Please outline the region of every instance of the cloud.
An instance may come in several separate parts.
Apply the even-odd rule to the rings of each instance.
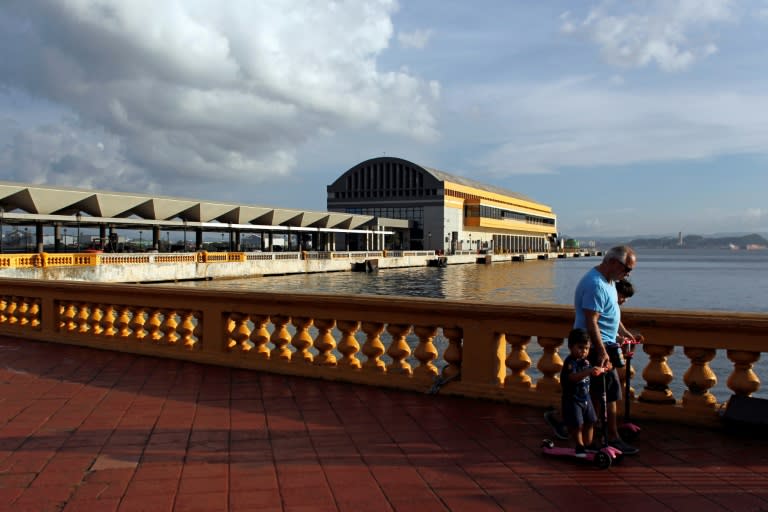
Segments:
[[[464,121],[449,137],[461,144],[484,144],[486,149],[474,157],[473,166],[501,175],[551,173],[566,169],[626,165],[645,162],[678,161],[708,158],[724,154],[765,154],[768,128],[763,112],[768,111],[768,94],[758,85],[753,90],[728,91],[716,88],[710,91],[687,88],[639,91],[630,88],[616,87],[597,77],[581,76],[544,83],[507,83],[463,89],[452,94],[447,100],[454,110],[464,113]]]
[[[0,86],[46,100],[73,115],[77,122],[61,120],[30,127],[17,122],[13,131],[6,126],[2,159],[30,172],[34,179],[58,182],[73,179],[63,175],[89,160],[114,182],[127,174],[150,187],[186,179],[218,181],[235,178],[252,183],[288,174],[296,167],[296,149],[316,137],[340,130],[372,130],[418,141],[432,141],[439,135],[433,111],[440,85],[400,70],[379,70],[376,59],[388,46],[393,34],[391,17],[397,8],[396,0],[353,0],[322,4],[307,0],[287,0],[272,2],[198,0],[194,2],[156,2],[149,0],[52,0],[46,3],[8,0],[0,17]],[[67,132],[81,131],[86,138],[102,131],[105,149],[76,142]],[[85,171],[82,178],[95,179]]]
[[[406,48],[413,48],[422,49],[426,47],[433,33],[432,30],[417,30],[410,32],[400,32],[397,37],[401,47]]]
[[[605,1],[593,9],[580,21],[574,19],[570,12],[561,14],[561,33],[585,37],[597,45],[604,59],[610,64],[625,68],[645,67],[654,63],[662,70],[669,72],[686,70],[698,60],[708,57],[717,51],[717,45],[709,39],[714,37],[707,29],[712,25],[733,20],[736,16],[734,0],[646,0],[632,3]],[[638,7],[638,12],[626,11],[628,5]]]

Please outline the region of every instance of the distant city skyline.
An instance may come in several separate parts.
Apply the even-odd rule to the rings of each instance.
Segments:
[[[768,0],[509,1],[365,0],[326,2],[287,0],[266,3],[238,1],[154,2],[147,0],[53,0],[46,2],[7,0],[0,10],[0,180],[165,195],[324,211],[326,186],[360,161],[386,154],[521,193],[553,207],[563,235],[581,238],[730,233],[768,233],[768,44]]]

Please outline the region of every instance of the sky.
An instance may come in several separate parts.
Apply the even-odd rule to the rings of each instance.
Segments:
[[[0,5],[0,180],[325,211],[327,185],[361,161],[378,156],[394,156],[523,194],[554,208],[562,235],[584,237],[768,232],[768,0],[476,0],[263,0],[4,0]]]

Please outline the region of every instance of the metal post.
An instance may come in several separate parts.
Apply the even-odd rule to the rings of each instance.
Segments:
[[[140,237],[139,244],[139,248],[143,253],[143,245],[142,236],[142,232],[143,231],[139,230],[139,239]]]
[[[81,214],[78,210],[78,213],[76,214],[77,226],[77,237],[76,248],[76,252],[80,253],[80,230]]]
[[[30,228],[26,227],[24,229],[25,233],[24,237],[25,247],[25,252],[27,253],[29,252],[29,248],[28,229]]]
[[[64,249],[66,253],[67,251],[67,228],[65,228],[63,229],[64,237]]]

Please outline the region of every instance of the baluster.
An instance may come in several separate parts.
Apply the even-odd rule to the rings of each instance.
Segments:
[[[110,337],[114,337],[116,331],[114,327],[115,319],[115,310],[112,305],[108,305],[104,308],[103,319],[102,317],[103,333],[104,335]]]
[[[418,344],[414,352],[414,355],[420,364],[414,371],[414,375],[421,375],[429,377],[433,377],[439,374],[437,367],[431,362],[437,358],[438,352],[433,342],[438,330],[436,326],[417,326],[413,329],[419,340]]]
[[[228,314],[233,323],[230,330],[227,343],[227,349],[231,350],[238,346],[241,351],[248,352],[251,348],[248,342],[251,334],[251,331],[247,323],[250,315],[239,313],[233,313]]]
[[[314,342],[314,346],[319,353],[315,360],[315,364],[326,366],[336,366],[337,362],[336,358],[332,351],[336,346],[336,342],[331,333],[336,323],[335,319],[315,319],[314,324],[319,330],[318,334]]]
[[[119,306],[119,314],[117,319],[115,323],[116,327],[116,336],[123,338],[127,338],[131,336],[131,333],[129,328],[130,324],[130,308],[127,306]]]
[[[505,377],[505,386],[529,389],[532,385],[532,379],[526,372],[532,366],[532,361],[527,351],[527,346],[533,337],[524,335],[517,335],[508,333],[504,336],[511,347],[510,353],[505,361],[505,366],[510,369],[510,374]]]
[[[366,335],[366,340],[362,348],[362,352],[367,358],[362,367],[365,371],[386,372],[386,367],[385,363],[379,357],[384,354],[385,350],[383,343],[381,341],[380,336],[384,329],[384,324],[377,322],[362,322],[361,329]]]
[[[259,315],[251,314],[251,319],[254,324],[254,328],[251,334],[250,340],[253,345],[253,357],[260,359],[270,359],[270,351],[268,345],[270,334],[265,325],[269,322],[269,315]]]
[[[272,315],[271,318],[275,327],[270,338],[271,342],[275,347],[271,355],[276,355],[279,360],[290,361],[291,357],[291,352],[288,346],[291,340],[290,334],[286,327],[286,326],[291,320],[291,316],[281,315]]]
[[[340,320],[336,324],[342,334],[337,349],[342,354],[342,358],[338,362],[338,366],[343,367],[357,369],[361,368],[361,364],[356,355],[360,348],[358,343],[354,336],[355,332],[360,328],[360,322],[354,321]]]
[[[77,309],[74,303],[68,302],[63,305],[62,320],[60,325],[63,330],[68,331],[75,331],[77,328],[77,322],[75,321],[77,312]]]
[[[97,304],[92,306],[90,316],[89,314],[88,322],[91,326],[91,332],[96,335],[102,334],[103,330],[101,323],[103,316],[103,304]]]
[[[538,344],[543,347],[543,352],[537,366],[543,375],[536,383],[536,391],[548,394],[561,394],[561,389],[559,378],[559,374],[563,366],[563,362],[558,353],[558,349],[564,342],[564,338],[538,337]]]
[[[154,343],[159,343],[163,338],[163,334],[160,329],[162,324],[161,317],[161,310],[157,309],[152,309],[147,321],[145,324],[148,332],[147,337]]]
[[[403,324],[388,324],[386,330],[392,337],[392,341],[387,351],[387,355],[391,357],[392,361],[388,367],[388,371],[394,373],[404,373],[410,375],[412,371],[411,365],[405,359],[412,353],[406,341],[406,336],[411,330],[411,326]]]
[[[667,363],[667,359],[674,351],[674,346],[666,346],[644,343],[642,346],[644,352],[648,354],[649,358],[649,362],[646,368],[642,371],[642,376],[646,382],[644,389],[639,398],[640,401],[664,404],[673,404],[677,401],[668,385],[674,378],[672,371]]]
[[[195,328],[194,321],[193,323],[194,313],[191,311],[184,311],[181,316],[182,320],[180,325],[177,330],[180,336],[183,346],[189,349],[194,349],[197,342],[193,335]]]
[[[749,396],[760,388],[760,380],[752,369],[754,364],[760,359],[760,352],[753,352],[733,350],[727,350],[727,358],[734,363],[734,368],[733,373],[727,378],[727,385],[736,395]]]
[[[442,375],[445,379],[452,378],[460,374],[463,357],[463,349],[462,345],[463,337],[463,330],[460,328],[447,328],[443,327],[443,334],[448,340],[448,345],[444,353],[443,358],[447,364],[443,369]]]
[[[0,323],[6,323],[10,320],[7,314],[7,310],[9,303],[6,297],[2,296],[0,299]]]
[[[293,317],[292,322],[296,328],[296,332],[291,341],[291,345],[296,349],[292,355],[291,361],[306,362],[308,363],[313,361],[313,356],[307,349],[312,346],[313,342],[308,330],[313,324],[313,319],[308,317]]]
[[[145,329],[146,315],[147,310],[143,307],[139,307],[133,312],[133,317],[130,323],[130,328],[132,329],[134,338],[141,341],[145,339],[149,332]]]
[[[169,345],[175,345],[179,338],[176,328],[178,327],[178,323],[176,319],[176,311],[172,309],[165,309],[163,312],[164,319],[161,325],[160,329],[164,334],[162,338],[162,341]]]
[[[30,308],[28,314],[29,319],[31,327],[39,327],[41,323],[40,316],[40,299],[33,299],[30,304]]]
[[[17,304],[18,297],[11,296],[9,299],[6,309],[6,313],[9,324],[13,325],[18,323],[18,319],[16,315],[16,311],[18,307],[18,302]]]
[[[684,407],[695,408],[705,407],[706,408],[714,408],[717,403],[716,398],[709,391],[717,382],[717,378],[708,363],[713,360],[716,354],[716,349],[710,349],[691,347],[684,347],[684,354],[691,360],[691,365],[685,373],[683,379],[688,389],[684,392],[682,402]]]
[[[78,326],[78,333],[86,333],[90,330],[89,323],[89,309],[87,303],[79,303],[77,306],[77,311],[76,322]]]
[[[19,305],[16,314],[18,318],[18,324],[22,326],[28,325],[29,321],[28,315],[29,309],[29,305],[27,297],[19,297]]]

